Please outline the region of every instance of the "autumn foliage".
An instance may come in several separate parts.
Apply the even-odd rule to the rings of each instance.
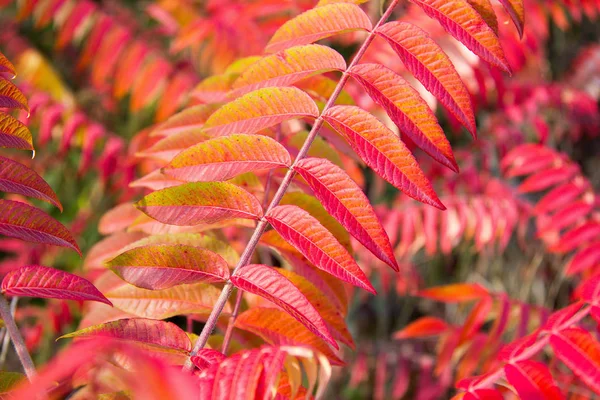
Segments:
[[[584,399],[600,395],[600,344],[597,326],[600,316],[600,221],[598,217],[596,141],[600,132],[600,47],[573,39],[600,40],[593,27],[600,15],[598,1],[473,0],[163,1],[143,2],[28,0],[0,3],[0,148],[0,192],[0,262],[2,331],[0,397],[90,399],[242,399],[353,398],[396,399]]]

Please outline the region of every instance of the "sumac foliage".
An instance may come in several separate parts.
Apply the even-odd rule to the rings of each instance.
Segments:
[[[123,398],[280,399],[345,397],[385,399],[482,398],[586,398],[599,393],[600,347],[597,336],[599,296],[600,227],[593,161],[584,146],[594,147],[600,126],[598,78],[596,47],[583,49],[566,74],[553,63],[572,33],[598,40],[590,26],[600,13],[597,2],[434,0],[389,1],[289,0],[104,2],[64,0],[0,2],[0,49],[17,62],[0,55],[0,144],[20,151],[0,155],[0,221],[0,266],[3,295],[44,299],[9,306],[2,296],[2,313],[30,383],[19,384],[21,376],[0,372],[1,389],[17,398]],[[69,247],[85,257],[81,269],[76,259],[44,245]],[[35,145],[44,149],[32,161],[18,155]],[[47,211],[51,205],[65,212],[65,226]],[[56,354],[44,349],[56,338],[63,350]]]

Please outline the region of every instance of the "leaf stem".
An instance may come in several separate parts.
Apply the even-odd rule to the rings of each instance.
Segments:
[[[9,336],[13,343],[26,375],[30,381],[37,375],[33,362],[25,344],[24,340],[16,324],[10,307],[4,296],[0,295],[0,314],[5,324]],[[14,304],[16,308],[16,301]]]
[[[235,324],[235,321],[239,313],[241,302],[243,295],[243,290],[238,289],[236,297],[236,300],[232,314],[229,321],[222,345],[221,352],[226,355],[230,341],[232,336],[233,328]]]
[[[323,114],[332,107],[335,103],[349,77],[348,70],[358,63],[375,37],[375,31],[389,18],[393,11],[399,0],[392,0],[386,11],[379,20],[373,29],[368,35],[350,64],[343,73],[337,85],[311,129],[296,158],[290,167],[268,207],[264,213],[266,215],[275,207],[277,206],[285,194],[295,175],[295,167],[299,161],[305,158],[312,143],[318,135],[320,129],[324,123]],[[204,347],[217,322],[218,318],[222,311],[233,289],[232,283],[229,280],[224,287],[205,325],[190,354],[191,357]],[[268,226],[267,220],[263,216],[256,227],[238,263],[234,269],[232,275],[241,267],[246,266],[258,244],[260,238]],[[183,371],[192,372],[195,367],[189,358],[183,367]]]

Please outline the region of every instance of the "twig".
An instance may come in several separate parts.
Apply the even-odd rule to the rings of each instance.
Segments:
[[[0,295],[0,315],[4,321],[9,336],[13,343],[26,375],[30,381],[36,376],[36,371],[33,362],[25,344],[24,340],[15,322],[9,305],[4,296]],[[16,308],[16,300],[13,298],[14,307]]]
[[[8,349],[10,341],[10,337],[5,326],[2,330],[2,335],[0,335],[2,338],[2,347],[0,353],[0,368],[1,370],[4,366],[8,352]],[[14,319],[14,316],[16,311],[18,300],[16,296],[12,298],[10,305],[10,312]]]

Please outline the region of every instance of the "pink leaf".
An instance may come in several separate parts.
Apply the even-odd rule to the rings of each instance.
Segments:
[[[231,278],[231,282],[237,287],[243,290],[260,296],[265,298],[281,307],[315,334],[321,337],[337,349],[339,348],[328,329],[323,319],[319,313],[302,292],[289,280],[284,276],[277,272],[276,268],[258,264],[253,264],[240,268]]]
[[[363,272],[348,252],[335,238],[332,234],[328,231],[313,217],[305,211],[296,206],[287,205],[274,207],[266,217],[268,221],[283,238],[290,243],[318,268],[323,270],[347,282],[374,293],[374,289]]]
[[[2,284],[2,291],[6,294],[14,296],[22,296],[48,298],[65,299],[83,301],[96,301],[111,305],[110,301],[88,281],[85,279],[69,273],[51,268],[40,266],[26,266],[9,272],[3,279]]]
[[[178,285],[199,282],[213,283],[226,281],[229,277],[229,270],[226,261],[219,255],[210,251],[194,246],[161,244],[136,247],[121,254],[105,264],[124,280],[138,287],[154,290],[166,289]]]
[[[175,351],[185,353],[189,353],[192,349],[192,344],[189,338],[183,330],[173,323],[169,322],[138,318],[132,318],[130,319],[122,319],[93,326],[83,329],[61,336],[60,339],[71,338],[89,338],[102,337],[132,342],[148,346],[151,348],[156,348]]]
[[[206,183],[201,182],[197,183],[189,183],[156,191],[146,196],[136,204],[138,208],[153,219],[166,224],[184,226],[215,223],[224,220],[237,218],[258,219],[262,216],[262,208],[256,197],[235,185],[229,183],[219,182]]]
[[[56,195],[48,184],[34,171],[22,164],[0,156],[0,190],[2,191],[20,194],[26,196],[36,198],[47,202],[56,206],[62,211],[62,207]]]
[[[21,239],[22,240],[71,248],[76,251],[81,255],[80,249],[67,228],[42,211],[36,208],[20,202],[0,199],[0,234]]]

